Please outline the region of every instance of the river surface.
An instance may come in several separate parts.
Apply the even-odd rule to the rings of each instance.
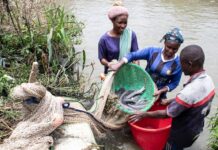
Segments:
[[[150,45],[161,46],[164,44],[159,42],[163,35],[170,29],[174,27],[179,27],[182,31],[185,39],[184,44],[180,47],[182,48],[190,44],[199,44],[203,49],[206,56],[205,69],[212,78],[215,84],[217,85],[218,81],[218,38],[218,0],[145,0],[124,0],[123,4],[129,9],[129,15],[128,26],[136,32],[140,49]],[[97,50],[98,41],[102,34],[111,29],[112,25],[110,21],[107,17],[107,12],[114,2],[110,0],[58,0],[58,3],[64,5],[68,11],[72,11],[80,21],[84,22],[86,27],[83,31],[83,44],[76,48],[81,49],[85,49],[87,53],[87,63],[95,62],[94,69],[93,79],[98,80],[98,75],[103,71],[103,67],[98,60],[98,48]],[[197,141],[189,150],[206,150],[208,135],[208,130],[205,125],[205,130]],[[138,149],[130,139],[122,140],[122,142],[126,144],[117,147],[117,149]],[[216,95],[215,97],[210,115],[213,115],[218,104]],[[182,88],[182,82],[188,79],[184,75],[179,87],[169,96],[174,96],[176,92]],[[218,93],[218,88],[216,87],[216,93]],[[142,61],[142,66],[146,65]]]

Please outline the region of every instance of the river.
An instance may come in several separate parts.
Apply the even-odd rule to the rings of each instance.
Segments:
[[[218,57],[218,0],[146,0],[124,0],[123,4],[128,8],[130,16],[129,15],[128,26],[136,32],[140,49],[152,45],[161,46],[164,44],[159,42],[163,35],[170,29],[174,27],[179,27],[182,31],[185,39],[184,44],[180,47],[182,48],[190,44],[199,44],[203,49],[206,56],[205,69],[212,78],[214,83],[218,83],[217,73],[218,75],[218,59],[215,57]],[[58,3],[64,5],[68,11],[73,11],[76,16],[80,21],[84,22],[86,27],[83,31],[83,44],[78,47],[78,49],[85,49],[87,53],[87,63],[94,62],[95,67],[93,79],[97,79],[99,74],[103,72],[103,68],[98,60],[98,51],[97,47],[100,36],[111,29],[112,25],[110,21],[107,17],[107,12],[114,2],[111,0],[58,0]],[[195,144],[187,150],[205,150],[208,137],[208,130],[205,125],[205,130]],[[210,115],[212,116],[218,104],[216,95],[215,97]],[[183,76],[180,86],[169,96],[174,96],[174,94],[182,88],[181,84],[188,78]],[[122,147],[122,149],[137,149],[136,146],[130,147],[135,144],[126,142],[128,146]],[[218,93],[218,89],[216,86],[216,93]]]

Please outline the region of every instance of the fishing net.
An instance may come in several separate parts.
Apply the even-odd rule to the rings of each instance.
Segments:
[[[109,131],[122,129],[126,124],[128,120],[128,116],[133,113],[118,105],[118,97],[112,92],[124,88],[127,90],[137,90],[146,85],[146,90],[142,95],[150,104],[143,109],[143,111],[149,110],[154,101],[153,95],[154,89],[154,85],[151,79],[147,73],[137,65],[129,64],[124,66],[116,73],[112,71],[108,73],[95,103],[89,111],[76,107],[70,105],[68,108],[64,109],[62,105],[64,102],[63,98],[54,96],[42,85],[36,82],[36,77],[37,67],[35,63],[35,66],[33,65],[29,80],[29,81],[34,83],[24,83],[14,88],[12,95],[13,98],[23,101],[24,114],[23,119],[16,127],[9,138],[4,140],[4,144],[0,145],[0,150],[38,150],[36,149],[44,150],[48,150],[51,145],[53,145],[53,139],[50,135],[54,130],[63,123],[78,123],[87,122],[91,127],[96,137],[100,137]],[[30,104],[26,103],[28,99],[32,101]],[[109,102],[113,102],[106,108],[106,105]]]
[[[124,126],[127,121],[124,116],[125,114],[120,113],[116,110],[113,111],[113,116],[110,116],[104,119],[102,117],[98,118],[98,116],[78,107],[70,106],[64,110],[62,104],[65,104],[64,99],[60,97],[56,97],[46,90],[46,88],[39,83],[35,82],[36,83],[23,83],[20,85],[15,87],[11,95],[13,99],[15,99],[23,101],[23,112],[24,112],[22,121],[18,123],[16,127],[13,131],[9,138],[4,140],[3,144],[0,145],[0,150],[48,150],[50,146],[54,144],[53,138],[50,134],[58,128],[62,123],[69,124],[86,122],[90,125],[94,133],[98,137],[105,136],[106,131],[119,130]],[[97,113],[102,111],[99,106]]]
[[[95,135],[98,137],[104,136],[107,131],[118,130],[125,126],[127,116],[119,110],[115,108],[111,109],[112,113],[103,119],[103,113],[105,104],[109,95],[114,76],[113,72],[108,76],[102,86],[99,97],[99,101],[93,106],[94,110],[93,113],[72,105],[65,109],[63,107],[64,102],[63,98],[54,96],[42,85],[36,81],[38,64],[34,63],[30,75],[29,81],[34,83],[23,83],[17,86],[12,90],[11,97],[14,99],[22,101],[23,107],[23,117],[22,121],[18,123],[16,127],[13,131],[9,138],[5,139],[3,143],[0,146],[0,150],[48,150],[51,145],[53,145],[53,138],[50,134],[54,131],[63,123],[69,124],[86,122],[90,125]]]
[[[46,88],[38,83],[24,83],[16,87],[15,87],[12,93],[12,97],[19,100],[23,101],[24,113],[23,120],[17,124],[16,128],[13,131],[9,138],[4,140],[4,144],[0,145],[0,150],[39,150],[37,149],[44,150],[48,150],[51,145],[53,145],[53,138],[49,134],[51,133],[59,126],[63,123],[63,110],[62,106],[63,100],[62,98],[53,96],[51,93],[46,90]],[[27,105],[26,100],[29,99],[30,101],[33,96],[35,98],[35,102]]]
[[[123,66],[122,67],[122,68],[117,71],[115,76],[113,82],[112,86],[111,91],[116,93],[118,91],[121,89],[130,90],[134,90],[132,91],[140,90],[143,86],[145,89],[145,90],[141,96],[140,98],[145,101],[146,101],[146,107],[140,110],[140,111],[144,112],[150,109],[153,104],[155,100],[155,98],[153,95],[155,90],[155,86],[153,81],[149,74],[143,69],[139,66],[135,64],[130,63]],[[118,108],[126,113],[131,114],[135,113],[134,112],[134,110],[127,107],[118,102],[117,105]]]

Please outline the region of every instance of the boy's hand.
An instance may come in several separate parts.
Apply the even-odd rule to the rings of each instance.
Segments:
[[[138,112],[135,114],[130,116],[129,118],[129,122],[132,122],[133,123],[138,121],[145,117],[146,117],[146,112],[142,113],[143,112]]]

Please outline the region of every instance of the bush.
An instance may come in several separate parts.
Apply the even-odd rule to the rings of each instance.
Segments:
[[[84,28],[84,24],[78,21],[74,15],[66,12],[63,7],[54,5],[48,0],[35,1],[27,0],[5,0],[0,2],[0,58],[6,58],[6,62],[9,63],[9,67],[3,68],[0,63],[0,121],[4,121],[0,123],[0,143],[3,138],[7,137],[12,130],[14,122],[18,121],[19,117],[20,102],[15,102],[8,97],[11,88],[24,82],[28,82],[28,78],[32,63],[36,60],[39,64],[39,73],[37,79],[54,95],[72,96],[81,99],[92,99],[95,93],[93,91],[95,84],[92,84],[91,90],[85,91],[85,81],[82,72],[84,68],[86,59],[86,54],[84,50],[78,51],[74,50],[74,45],[82,43],[81,42],[82,29]]]
[[[212,150],[217,150],[218,148],[218,109],[217,107],[216,113],[212,118],[211,116],[209,124],[210,130],[210,135],[209,144],[209,148]]]

